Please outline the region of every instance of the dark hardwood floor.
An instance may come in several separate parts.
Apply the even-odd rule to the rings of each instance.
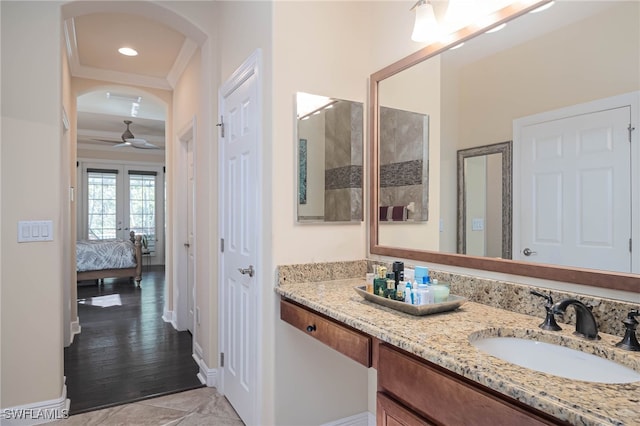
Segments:
[[[75,336],[73,343],[64,350],[66,380],[68,397],[71,401],[70,415],[203,386],[197,378],[198,368],[192,357],[192,337],[188,331],[179,332],[162,320],[164,300],[164,271],[162,267],[150,267],[143,270],[142,288],[138,288],[127,279],[105,279],[103,285],[81,283],[78,287],[78,313],[82,332]]]

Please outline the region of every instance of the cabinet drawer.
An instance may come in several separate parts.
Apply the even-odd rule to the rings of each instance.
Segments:
[[[393,396],[398,401],[438,424],[451,425],[499,425],[512,426],[557,424],[545,415],[527,408],[524,404],[520,406],[517,401],[504,399],[500,396],[492,394],[489,390],[469,383],[451,373],[447,373],[438,367],[415,359],[383,344],[379,349],[378,372],[378,389]]]
[[[290,324],[296,328],[367,367],[371,367],[371,338],[331,319],[325,317],[306,308],[287,300],[281,300],[280,307],[280,316],[282,320]]]

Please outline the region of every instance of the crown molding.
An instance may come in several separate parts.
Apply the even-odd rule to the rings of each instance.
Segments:
[[[186,37],[185,40],[179,53],[167,77],[167,80],[173,89],[175,87],[178,81],[178,80],[188,65],[190,61],[199,46],[192,40]]]

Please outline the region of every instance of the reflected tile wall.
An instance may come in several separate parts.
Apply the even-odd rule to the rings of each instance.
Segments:
[[[325,221],[341,221],[362,220],[362,215],[363,131],[363,104],[345,101],[340,101],[332,108],[325,111],[325,131],[326,137],[325,160]]]
[[[409,220],[428,220],[428,115],[384,107],[380,107],[380,206],[408,206],[412,201],[415,205],[415,211],[409,214]]]

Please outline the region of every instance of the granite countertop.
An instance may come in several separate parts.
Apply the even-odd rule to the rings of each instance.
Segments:
[[[602,384],[566,379],[517,366],[481,352],[470,343],[469,336],[514,336],[561,344],[614,360],[640,372],[640,352],[630,352],[619,349],[614,346],[622,337],[599,333],[602,339],[594,343],[573,336],[574,326],[563,325],[563,330],[556,332],[543,331],[538,326],[543,318],[525,315],[468,301],[455,311],[424,316],[412,316],[365,300],[354,291],[353,287],[365,284],[364,279],[346,279],[320,282],[282,283],[275,289],[278,294],[353,327],[365,333],[538,409],[562,420],[581,425],[627,425],[640,424],[640,381],[629,384]]]

